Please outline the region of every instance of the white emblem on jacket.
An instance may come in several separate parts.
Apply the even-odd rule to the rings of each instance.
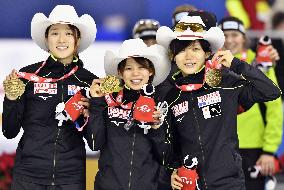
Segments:
[[[185,101],[181,103],[176,105],[171,108],[175,117],[176,117],[188,111],[188,101]]]
[[[34,94],[57,94],[57,83],[34,83]]]
[[[130,110],[126,110],[119,108],[112,107],[108,107],[108,114],[109,118],[118,118],[127,120],[130,113]]]
[[[215,91],[217,92],[213,92],[202,96],[197,97],[198,101],[198,106],[199,108],[207,106],[213,104],[220,102],[221,102],[221,97],[219,91]]]

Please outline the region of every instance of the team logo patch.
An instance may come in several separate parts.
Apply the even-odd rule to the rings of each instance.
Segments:
[[[171,108],[175,117],[176,117],[188,111],[188,101],[184,101],[186,102],[183,102],[174,106]]]
[[[126,110],[118,108],[112,107],[108,107],[108,112],[109,118],[116,118],[125,119],[127,120],[129,116],[131,110]]]
[[[221,109],[219,104],[213,104],[202,108],[203,115],[205,119],[207,119],[217,116],[221,115]]]
[[[199,97],[197,97],[198,101],[198,107],[200,108],[210,105],[215,104],[221,102],[221,97],[219,91],[215,91],[217,92],[213,92]]]
[[[57,83],[34,83],[34,94],[57,94]]]
[[[82,89],[85,89],[86,91],[90,88],[86,87],[82,87],[74,85],[68,85],[68,95],[74,95],[75,94]]]

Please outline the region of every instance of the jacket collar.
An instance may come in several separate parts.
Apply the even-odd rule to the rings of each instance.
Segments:
[[[62,73],[71,71],[75,66],[83,67],[83,63],[79,58],[73,59],[72,63],[64,65],[64,64],[60,62],[52,55],[50,55],[47,60],[46,63],[46,64],[43,69],[47,69],[52,72],[55,73]]]

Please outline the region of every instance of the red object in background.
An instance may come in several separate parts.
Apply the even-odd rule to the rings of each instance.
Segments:
[[[78,104],[79,101],[81,101],[81,98],[85,97],[80,93],[82,92],[79,91],[69,99],[65,104],[65,110],[70,116],[73,122],[76,121],[82,112],[84,108],[83,106]]]
[[[15,154],[16,153],[10,154],[3,153],[0,157],[0,189],[3,190],[9,190],[12,182],[12,170],[14,166]]]
[[[182,190],[196,190],[197,186],[197,180],[199,179],[198,175],[196,171],[196,169],[188,169],[183,166],[179,168],[178,169],[178,175],[182,180],[182,186],[183,184]]]
[[[153,113],[155,110],[155,102],[153,98],[145,96],[140,96],[135,105],[135,106],[133,114],[133,118],[136,120],[144,122],[154,122]]]
[[[267,45],[259,45],[259,47],[257,49],[257,55],[256,59],[257,63],[267,62],[271,62],[271,60],[269,56],[267,49],[266,51]]]
[[[274,171],[275,175],[276,174],[281,172],[282,170],[281,164],[281,160],[276,158],[274,160],[275,173]]]
[[[249,16],[249,17],[251,24],[250,29],[259,30],[263,30],[264,28],[264,22],[260,21],[257,17],[257,14],[256,5],[259,1],[263,1],[261,0],[242,0],[242,3]]]
[[[272,43],[270,38],[267,36],[262,36],[259,40],[257,48],[256,63],[263,66],[268,68],[272,66],[272,61],[269,55],[267,48]]]

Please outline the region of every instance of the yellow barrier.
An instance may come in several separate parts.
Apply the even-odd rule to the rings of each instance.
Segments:
[[[87,158],[86,163],[86,190],[94,190],[94,182],[95,176],[98,170],[98,160],[94,158],[93,159],[91,158]]]

